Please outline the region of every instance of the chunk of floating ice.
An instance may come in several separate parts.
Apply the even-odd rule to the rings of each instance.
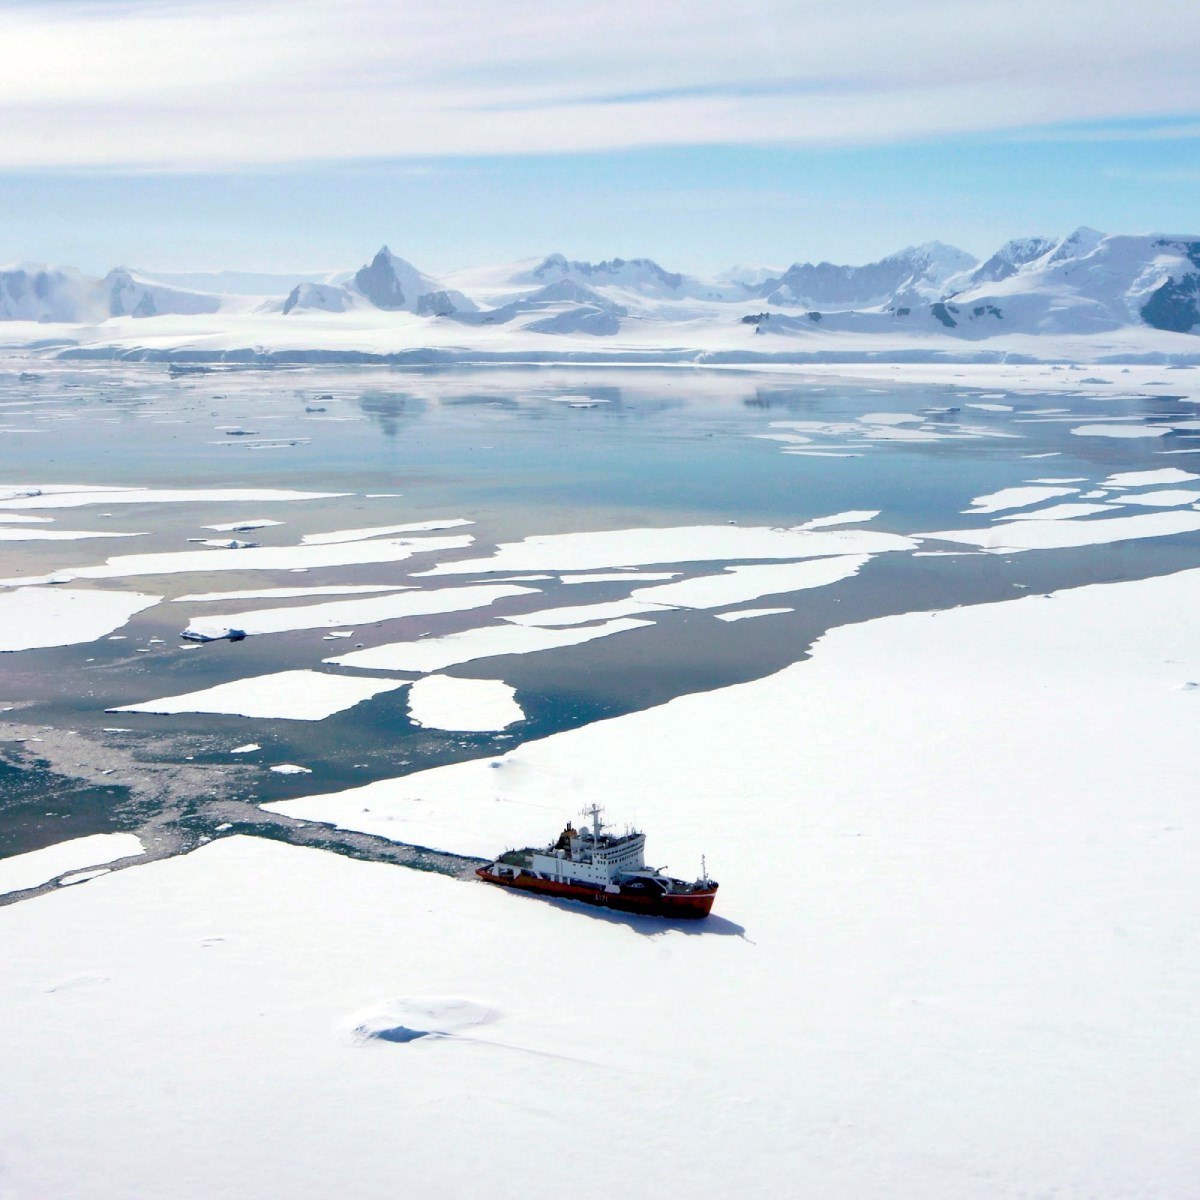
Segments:
[[[854,553],[876,553],[914,549],[913,539],[893,534],[863,530],[828,531],[719,525],[678,527],[629,529],[534,536],[519,542],[502,544],[492,557],[441,564],[421,575],[439,575],[538,570],[581,571],[593,568],[740,559],[799,559]]]
[[[996,519],[1002,521],[1043,520],[1056,520],[1069,519],[1106,512],[1111,513],[1116,502],[1105,504],[1075,502],[1055,505],[1024,512],[1010,512],[1002,514]]]
[[[230,754],[242,754],[251,753],[260,750],[261,746],[256,743],[248,743],[234,748],[229,751]]]
[[[200,544],[214,548],[236,550],[255,548],[262,543],[244,541],[236,539],[201,539]]]
[[[802,530],[810,530],[840,525],[864,523],[869,521],[880,515],[880,510],[853,510],[820,517],[814,518],[797,527]]]
[[[761,597],[826,586],[856,575],[870,559],[872,555],[845,555],[793,563],[732,566],[721,574],[699,577],[657,587],[636,589],[631,595],[635,601],[691,608],[713,608],[757,599]]]
[[[129,832],[91,835],[66,841],[38,850],[16,855],[0,860],[0,895],[40,886],[67,872],[110,863],[123,858],[144,854],[144,849],[139,839]]]
[[[1200,491],[1190,491],[1182,489],[1165,489],[1157,491],[1136,493],[1123,493],[1119,500],[1108,500],[1107,505],[1131,505],[1163,508],[1176,507],[1200,501]]]
[[[411,590],[406,585],[339,585],[286,588],[275,588],[221,592],[190,594],[172,599],[172,603],[190,603],[258,599],[281,599],[323,595],[363,594]]]
[[[245,532],[284,524],[284,522],[272,519],[261,518],[204,526],[204,528],[216,532]]]
[[[924,539],[974,544],[989,553],[1006,553],[1037,549],[1054,549],[1103,544],[1149,537],[1166,536],[1200,529],[1200,512],[1191,509],[1151,513],[1100,520],[1081,521],[1067,520],[1035,520],[997,524],[987,529],[946,531],[917,535]]]
[[[133,615],[158,603],[160,596],[129,592],[61,588],[20,587],[14,590],[0,593],[0,651],[13,651],[78,644],[95,640],[124,625]]]
[[[4,513],[0,512],[0,523],[18,523],[22,524],[43,523],[53,523],[55,518],[33,516],[20,513]]]
[[[1069,433],[1079,436],[1129,439],[1136,438],[1156,438],[1164,436],[1171,432],[1170,426],[1161,425],[1154,426],[1140,425],[1092,424],[1079,426],[1071,429]]]
[[[1161,485],[1199,481],[1200,475],[1176,468],[1164,468],[1155,470],[1126,472],[1110,475],[1100,486],[1106,488],[1124,488]]]
[[[93,531],[47,529],[40,527],[11,527],[7,526],[0,527],[0,541],[73,541],[103,538],[122,538],[146,536],[144,532]]]
[[[12,490],[0,485],[0,492],[10,492],[0,498],[0,507],[11,509],[71,508],[97,504],[192,503],[240,502],[249,503],[294,501],[339,498],[349,494],[269,489],[177,489],[73,487],[69,485],[44,485],[24,495],[12,494]]]
[[[302,766],[294,764],[282,764],[269,767],[269,770],[275,773],[287,775],[312,774],[312,769]]]
[[[475,524],[471,520],[460,518],[447,518],[406,524],[345,530],[305,535],[300,539],[303,545],[339,544],[398,534],[429,532],[460,527]]]
[[[578,584],[633,581],[664,581],[677,578],[680,572],[644,572],[629,571],[625,572],[600,572],[588,574],[563,574],[558,581],[565,585],[574,585]],[[517,578],[554,578],[551,576],[526,576]]]
[[[531,593],[536,590],[516,585],[478,585],[425,591],[408,591],[363,599],[335,601],[307,606],[265,609],[220,616],[198,618],[192,621],[185,632],[193,636],[222,637],[231,626],[251,635],[362,624],[411,616],[470,610],[490,605],[501,599]]]
[[[509,624],[481,627],[438,637],[384,645],[325,660],[331,664],[365,669],[428,672],[477,659],[512,654],[526,654],[581,644],[595,639],[650,626],[651,622],[627,619],[587,627],[562,629],[532,628]]]
[[[101,565],[58,570],[55,577],[63,579],[99,579],[182,573],[210,573],[215,571],[288,570],[402,561],[420,553],[463,548],[473,541],[469,534],[456,537],[373,541],[322,546],[259,547],[245,550],[204,550],[116,556]],[[0,580],[4,584],[35,582],[31,580]]]
[[[733,612],[714,614],[720,621],[733,622],[742,620],[791,613],[796,610],[789,608],[757,608],[755,609],[746,609]]]
[[[338,640],[353,637],[354,630],[348,630],[342,631],[332,630],[324,635],[323,640]]]
[[[1019,486],[1008,488],[989,494],[973,498],[970,507],[961,511],[968,514],[984,514],[1029,506],[1056,497],[1077,493],[1078,488],[1063,486]]]
[[[431,675],[416,681],[409,690],[408,701],[410,720],[423,727],[466,732],[496,732],[524,719],[524,713],[515,700],[515,689],[501,681],[465,679],[441,675]]]
[[[634,599],[625,599],[615,601],[584,605],[570,605],[541,610],[532,613],[507,616],[505,620],[521,626],[567,626],[655,612],[665,611],[666,605],[645,602]]]
[[[1005,404],[993,403],[965,402],[963,407],[979,410],[994,412],[1009,412],[1013,411],[1013,406]]]
[[[407,686],[406,682],[385,679],[350,677],[309,670],[292,670],[231,681],[202,690],[114,708],[106,711],[165,715],[185,713],[223,714],[254,718],[317,721],[352,707],[381,693]]]

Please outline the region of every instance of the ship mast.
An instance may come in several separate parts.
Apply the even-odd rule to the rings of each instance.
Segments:
[[[582,815],[591,817],[593,829],[593,848],[597,845],[599,841],[601,829],[600,815],[602,811],[599,805],[594,803],[591,807],[584,809]]]

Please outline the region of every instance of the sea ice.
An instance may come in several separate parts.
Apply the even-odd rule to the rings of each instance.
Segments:
[[[449,518],[415,523],[336,531],[305,535],[300,539],[303,545],[321,545],[351,542],[392,535],[437,531],[460,527],[473,524],[470,520],[459,518]]]
[[[0,593],[0,652],[72,645],[95,640],[121,627],[134,615],[157,604],[160,596],[132,592],[76,589],[57,587],[22,587]]]
[[[480,585],[430,590],[408,590],[363,599],[332,601],[315,605],[274,608],[196,618],[189,623],[185,633],[203,638],[221,638],[229,629],[237,629],[251,635],[362,624],[411,616],[470,610],[490,605],[501,599],[533,593],[537,590],[516,585]]]
[[[501,730],[524,719],[524,713],[515,700],[515,689],[501,681],[468,679],[433,674],[411,684],[408,696],[409,718],[417,725],[451,731],[488,732]]]
[[[197,691],[114,708],[105,711],[167,715],[189,713],[220,714],[266,719],[317,721],[354,706],[379,694],[405,686],[403,682],[378,678],[350,677],[312,670],[291,670],[235,680]]]
[[[137,836],[128,833],[90,835],[58,843],[45,848],[0,859],[0,895],[40,886],[65,873],[109,863],[128,857],[143,854],[145,850]]]
[[[596,568],[682,562],[701,562],[746,559],[796,559],[857,553],[876,553],[914,549],[913,540],[899,535],[864,530],[824,531],[719,525],[631,529],[532,536],[520,542],[502,544],[491,558],[466,560],[442,564],[422,574],[437,575],[536,570],[581,571]]]
[[[733,612],[714,614],[717,619],[728,622],[734,622],[742,620],[789,613],[794,612],[794,609],[786,608],[754,608],[740,610]]]
[[[192,603],[258,599],[281,599],[328,595],[347,595],[402,591],[409,589],[406,585],[334,585],[288,588],[275,588],[191,594],[173,598],[172,603]]]
[[[559,629],[527,627],[509,624],[478,627],[442,636],[387,644],[324,660],[331,664],[366,669],[414,672],[430,672],[477,659],[512,654],[525,654],[580,644],[600,638],[649,626],[650,622],[629,619],[611,621],[590,627]]]
[[[1078,489],[1073,487],[1055,486],[1020,486],[1008,488],[989,494],[974,498],[971,502],[971,507],[962,511],[967,514],[984,514],[1025,507],[1053,498],[1076,493]]]
[[[1100,520],[1031,520],[1018,523],[1010,521],[980,530],[946,531],[917,535],[924,539],[955,542],[975,545],[990,553],[1002,553],[1041,549],[1054,549],[1104,544],[1149,537],[1168,536],[1200,529],[1200,512],[1188,510],[1159,512]]]
[[[157,553],[111,557],[103,565],[62,569],[44,579],[99,579],[182,573],[208,574],[215,571],[288,570],[404,561],[415,554],[466,547],[473,540],[469,535],[436,539],[370,541],[322,546],[302,546],[262,547],[240,550],[207,550]],[[0,580],[0,585],[34,581],[18,579]]]
[[[857,574],[870,559],[872,555],[844,555],[835,557],[791,563],[756,565],[736,565],[728,568],[721,574],[702,576],[656,587],[636,589],[631,598],[639,602],[701,609],[719,607],[789,592],[827,586]]]

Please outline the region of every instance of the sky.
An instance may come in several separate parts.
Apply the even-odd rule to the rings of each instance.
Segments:
[[[799,260],[868,261],[908,244],[941,239],[984,257],[1011,236],[1063,234],[1082,224],[1112,232],[1200,233],[1200,26],[1191,3],[1123,0],[958,0],[654,0],[340,0],[0,0],[0,262],[53,261],[100,273],[117,264],[161,270],[318,270],[358,266],[383,243],[430,273],[557,252],[584,259],[651,256],[670,268],[711,274],[738,262],[783,266]]]

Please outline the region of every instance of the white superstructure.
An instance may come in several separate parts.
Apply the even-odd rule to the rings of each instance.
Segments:
[[[568,882],[573,880],[604,886],[615,883],[619,878],[648,874],[644,859],[645,834],[630,830],[620,835],[605,832],[600,817],[601,809],[594,805],[583,813],[592,818],[591,829],[576,830],[569,824],[552,847],[532,852],[529,870],[547,879]]]

